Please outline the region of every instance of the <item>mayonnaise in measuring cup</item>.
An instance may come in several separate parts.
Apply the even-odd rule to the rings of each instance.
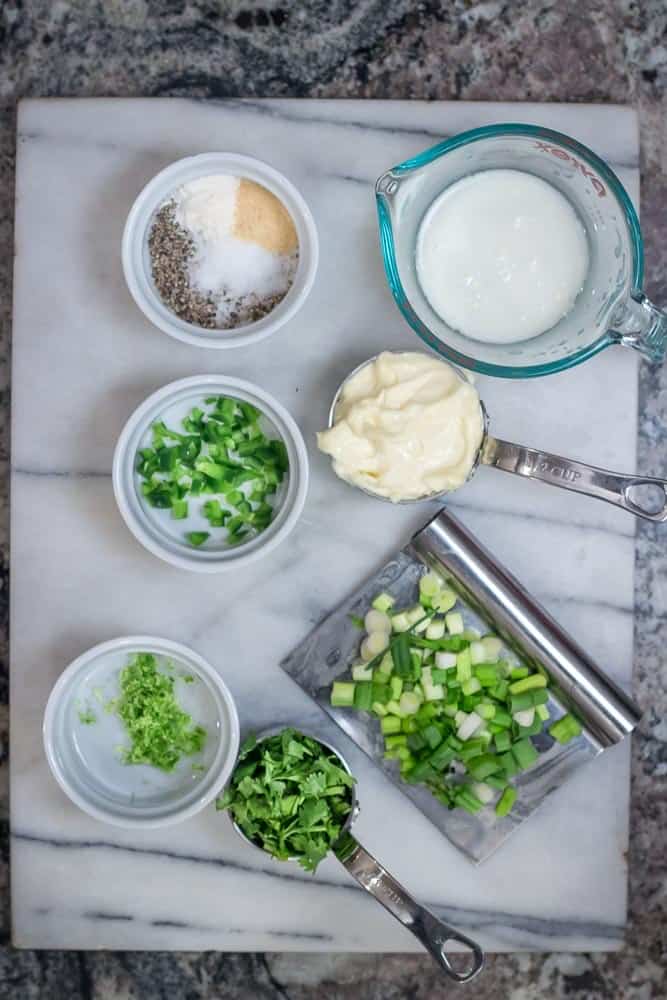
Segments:
[[[336,407],[333,427],[317,435],[319,449],[332,457],[335,474],[352,484],[393,501],[416,499],[432,494],[455,489],[465,482],[473,469],[484,431],[482,411],[477,390],[445,362],[418,352],[384,353],[362,368],[345,383]]]

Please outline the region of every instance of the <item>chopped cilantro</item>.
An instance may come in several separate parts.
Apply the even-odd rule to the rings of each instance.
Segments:
[[[202,726],[194,724],[190,716],[178,706],[173,692],[174,678],[159,672],[156,656],[148,653],[139,653],[132,657],[120,676],[121,695],[113,704],[126,729],[132,745],[123,748],[122,759],[126,764],[148,764],[168,772],[173,770],[183,755],[190,756],[203,750],[207,733]]]
[[[227,809],[246,836],[280,861],[295,858],[306,871],[313,872],[340,836],[351,809],[354,780],[341,766],[336,755],[317,741],[287,727],[276,735],[260,742],[252,735],[242,745],[237,766],[228,787],[216,804],[219,810]]]
[[[79,720],[82,724],[87,725],[93,724],[98,720],[94,712],[91,709],[87,708],[85,709],[79,710],[78,714]]]

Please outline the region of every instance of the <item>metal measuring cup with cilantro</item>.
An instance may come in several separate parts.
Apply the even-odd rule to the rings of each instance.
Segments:
[[[408,892],[352,835],[350,828],[357,814],[355,781],[342,757],[331,747],[292,728],[286,728],[259,738],[250,735],[241,748],[237,765],[228,788],[216,803],[218,809],[228,810],[239,835],[279,860],[296,860],[307,872],[314,872],[327,853],[331,852],[363,889],[370,894],[424,945],[448,977],[459,983],[467,982],[480,972],[484,963],[484,955],[477,943],[441,920],[411,897]],[[444,948],[450,939],[465,947],[464,968],[454,966]]]
[[[241,748],[237,765],[228,788],[216,803],[218,809],[228,810],[239,832],[248,840],[279,860],[296,860],[307,872],[313,872],[338,840],[352,816],[355,804],[354,779],[334,751],[318,741],[291,728],[259,740],[253,735],[246,739]]]

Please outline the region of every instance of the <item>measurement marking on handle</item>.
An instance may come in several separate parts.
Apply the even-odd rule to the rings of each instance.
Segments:
[[[537,473],[545,475],[568,482],[575,482],[581,478],[582,473],[570,467],[561,465],[547,460],[542,459],[537,461],[528,471],[532,474]]]
[[[385,897],[397,904],[402,904],[404,900],[402,895],[392,887],[388,881],[388,876],[382,871],[373,872],[365,871],[355,873],[360,883],[374,892],[378,891]]]

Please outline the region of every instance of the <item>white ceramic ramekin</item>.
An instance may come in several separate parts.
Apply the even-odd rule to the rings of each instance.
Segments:
[[[305,503],[309,476],[307,451],[300,431],[292,417],[282,405],[264,390],[244,380],[220,375],[200,375],[170,383],[147,398],[130,417],[118,440],[113,460],[113,488],[119,510],[128,527],[141,544],[153,554],[178,567],[195,571],[213,573],[236,569],[270,552],[285,539],[297,522]],[[282,439],[287,450],[289,471],[276,496],[274,519],[264,531],[247,542],[231,547],[225,546],[223,533],[211,529],[205,520],[193,520],[201,515],[191,513],[187,521],[172,521],[169,511],[152,509],[141,496],[139,475],[136,470],[137,450],[150,444],[150,428],[155,421],[163,419],[174,429],[190,409],[212,395],[230,396],[250,403],[260,410],[268,430]],[[212,538],[199,549],[189,545],[183,536],[191,530],[209,530]]]
[[[233,698],[218,672],[199,655],[177,642],[149,636],[130,636],[99,644],[75,659],[58,679],[48,699],[43,722],[44,747],[49,766],[60,787],[77,806],[95,818],[117,826],[151,828],[174,824],[195,815],[220,793],[235,766],[239,745],[239,721]],[[169,774],[149,765],[124,764],[118,749],[129,741],[122,722],[108,704],[119,696],[119,674],[132,655],[141,652],[154,653],[175,679],[174,693],[179,704],[195,721],[203,725],[208,732],[202,753],[182,759]]]
[[[318,261],[318,237],[313,217],[303,197],[289,180],[269,165],[254,158],[231,153],[205,153],[177,161],[158,173],[140,192],[129,213],[122,240],[122,264],[128,288],[136,303],[149,320],[170,336],[190,344],[217,349],[231,348],[258,342],[274,333],[294,316],[305,302],[314,282]],[[252,180],[266,188],[282,202],[295,222],[299,244],[299,258],[295,279],[285,298],[268,314],[260,320],[232,330],[209,330],[186,322],[178,317],[164,304],[157,291],[152,277],[148,247],[148,237],[153,219],[160,206],[176,188],[190,181],[217,173],[231,174]]]

